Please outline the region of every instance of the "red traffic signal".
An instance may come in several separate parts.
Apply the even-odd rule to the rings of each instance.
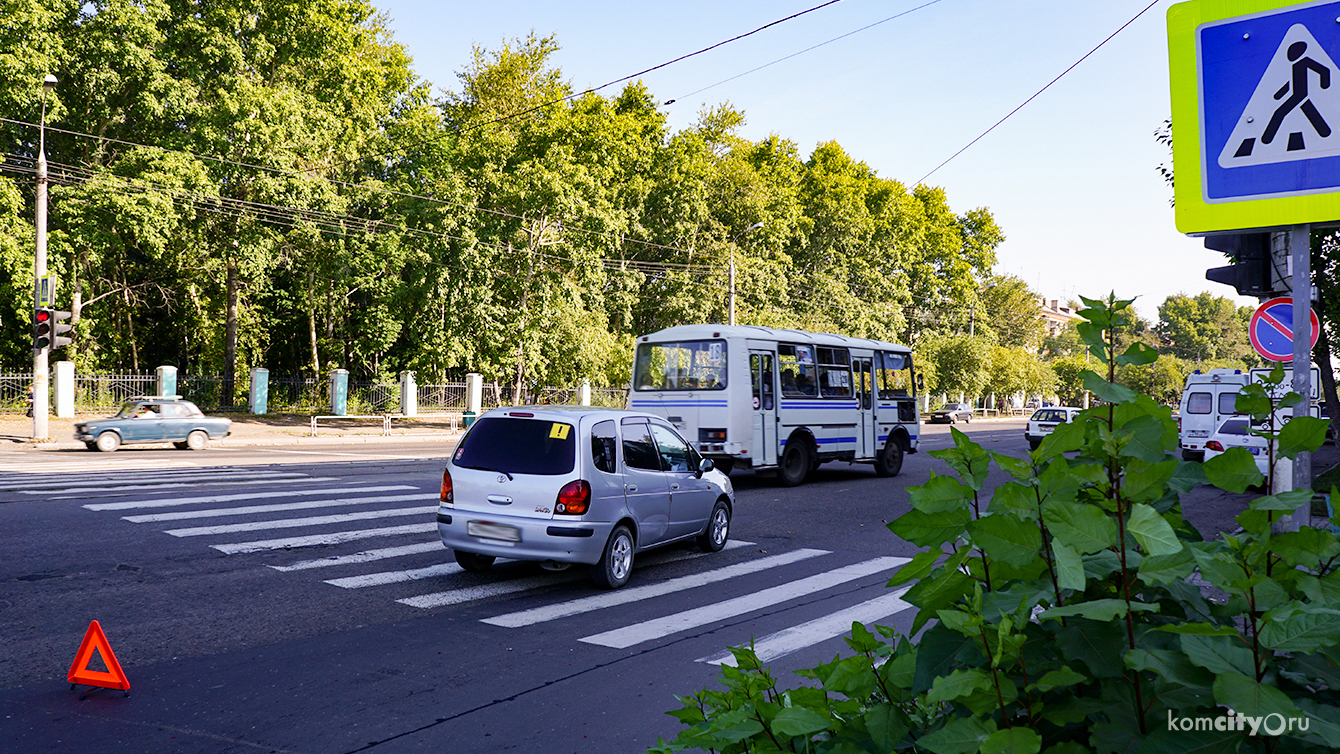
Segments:
[[[52,309],[39,308],[34,311],[34,350],[44,350],[50,347],[53,315]]]

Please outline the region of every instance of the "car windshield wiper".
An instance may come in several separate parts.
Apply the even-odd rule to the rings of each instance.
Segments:
[[[474,466],[462,464],[457,464],[467,468],[478,470],[482,470],[506,475],[510,481],[515,480],[510,472],[500,469],[483,466]]]

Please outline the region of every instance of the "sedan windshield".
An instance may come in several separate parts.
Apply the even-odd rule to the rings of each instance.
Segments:
[[[571,424],[546,420],[499,417],[487,417],[478,420],[462,441],[454,457],[454,464],[460,467],[514,474],[557,475],[572,472],[575,462],[576,432]]]

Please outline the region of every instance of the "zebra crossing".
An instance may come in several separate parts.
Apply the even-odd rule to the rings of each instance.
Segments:
[[[374,595],[420,611],[466,605],[485,624],[509,631],[585,618],[594,625],[564,628],[586,645],[624,651],[838,592],[860,580],[892,573],[908,559],[884,556],[854,562],[837,552],[807,548],[765,553],[751,542],[731,540],[720,555],[669,547],[639,556],[633,583],[620,590],[591,594],[588,588],[565,600],[561,585],[589,580],[585,567],[553,572],[502,561],[488,574],[465,572],[441,544],[433,518],[438,504],[434,478],[393,479],[388,475],[340,478],[280,470],[156,470],[150,475],[129,473],[25,484],[20,480],[0,475],[0,491],[75,497],[99,488],[98,501],[80,506],[88,511],[155,530],[165,536],[195,542],[228,556],[252,556],[246,565],[313,579],[330,587]],[[866,600],[752,639],[760,658],[775,659],[847,633],[853,620],[878,623],[912,607],[901,599],[905,589]],[[490,609],[511,594],[540,605],[501,613]],[[698,658],[701,663],[732,664],[730,652],[718,652]],[[681,594],[697,599],[689,609],[670,607]],[[684,575],[685,567],[668,568],[689,560],[701,567]]]

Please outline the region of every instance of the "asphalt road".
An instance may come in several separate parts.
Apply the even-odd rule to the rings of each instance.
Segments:
[[[500,562],[489,574],[462,573],[436,538],[432,517],[446,444],[417,442],[278,448],[216,448],[195,454],[156,448],[128,448],[110,456],[77,451],[27,451],[0,454],[0,636],[0,748],[9,751],[267,751],[636,752],[678,732],[674,696],[717,685],[717,660],[726,647],[754,641],[777,656],[769,662],[788,686],[803,682],[788,673],[848,652],[841,638],[853,618],[908,629],[913,612],[884,586],[891,572],[917,549],[895,538],[883,525],[908,509],[906,488],[948,468],[924,452],[908,457],[900,477],[880,480],[867,465],[826,464],[802,488],[786,489],[746,472],[736,472],[737,505],[728,550],[709,555],[681,547],[639,556],[630,585],[614,593],[598,590],[583,568],[549,573],[532,564]],[[132,685],[132,696],[100,690],[81,702],[64,677],[92,619],[98,619]],[[1246,500],[1197,489],[1183,504],[1200,527],[1227,526]],[[1023,454],[1022,420],[959,425],[991,451]],[[949,446],[948,426],[925,426],[923,450]]]

